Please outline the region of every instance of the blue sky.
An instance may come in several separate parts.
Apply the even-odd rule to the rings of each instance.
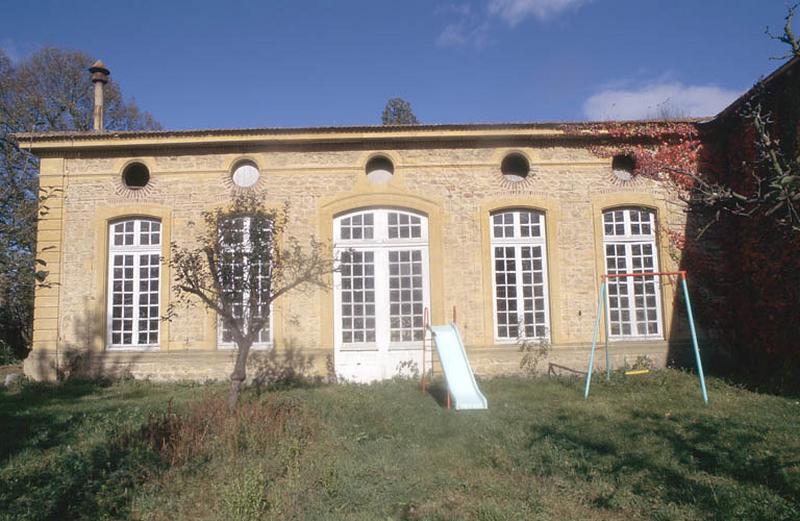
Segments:
[[[649,117],[666,111],[687,116],[711,115],[781,63],[770,59],[786,50],[763,33],[766,27],[780,33],[786,11],[784,0],[496,0],[450,1],[424,0],[384,1],[168,1],[0,0],[0,44],[13,59],[22,59],[44,45],[83,50],[104,60],[124,90],[168,128],[200,128],[376,124],[386,100],[397,95],[410,101],[418,118],[424,123],[576,120]]]

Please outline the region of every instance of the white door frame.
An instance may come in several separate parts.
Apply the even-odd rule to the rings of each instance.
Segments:
[[[375,339],[371,342],[366,341],[345,343],[343,339],[342,294],[342,273],[337,270],[334,274],[334,358],[337,375],[349,380],[367,382],[391,377],[395,375],[401,362],[414,362],[421,371],[422,355],[422,340],[392,341],[390,337],[391,324],[390,279],[390,252],[420,251],[422,308],[430,307],[430,274],[427,218],[422,214],[409,209],[380,207],[359,209],[337,216],[334,220],[334,256],[338,259],[349,251],[371,253],[373,257]],[[419,223],[406,226],[412,236],[418,230],[418,236],[401,237],[399,232],[403,225],[395,225],[398,237],[390,237],[389,214],[405,215]],[[352,220],[347,221],[348,232],[343,233],[342,226],[344,221],[361,215],[361,225],[354,225]],[[417,318],[412,306],[420,304],[415,300],[412,305],[411,329],[415,330],[414,320]],[[372,215],[371,225],[364,225],[366,214]],[[359,227],[358,238],[353,230]],[[410,261],[413,270],[415,261]],[[416,288],[406,290],[412,293]],[[368,238],[368,226],[371,230]]]

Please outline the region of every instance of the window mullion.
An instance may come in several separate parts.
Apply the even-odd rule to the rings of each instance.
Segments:
[[[140,308],[141,304],[140,287],[140,278],[141,258],[142,252],[140,251],[141,239],[141,219],[134,221],[134,239],[132,247],[133,265],[133,281],[132,296],[133,300],[132,335],[132,345],[140,345],[139,338],[139,319],[141,311]]]
[[[106,319],[107,325],[107,336],[106,345],[113,345],[113,324],[114,302],[114,281],[115,283],[114,270],[117,253],[112,251],[108,256],[108,262],[109,264],[107,272],[108,288]]]
[[[544,338],[551,339],[550,293],[549,280],[549,272],[548,253],[547,249],[545,223],[540,221],[540,241],[539,245],[541,258],[542,293],[544,304],[543,312],[544,320]],[[535,278],[535,271],[532,275],[532,291],[534,294],[534,319],[536,314]],[[536,328],[533,333],[537,333]]]
[[[374,240],[384,244],[387,241],[389,236],[388,229],[388,211],[373,211],[373,217],[374,227],[373,236]]]
[[[623,219],[625,235],[625,238],[629,239],[633,237],[632,230],[632,217],[630,208],[623,211]]]
[[[390,298],[389,275],[389,248],[373,248],[373,256],[375,280],[374,282],[375,290],[375,343],[379,350],[387,349],[390,343]]]
[[[496,267],[497,263],[497,257],[496,253],[497,243],[491,241],[490,246],[491,253],[492,291],[491,299],[492,297],[493,321],[494,338],[500,338],[500,325],[498,305],[497,284],[497,271]],[[491,216],[490,218],[490,224],[491,222]]]
[[[627,310],[629,314],[629,321],[631,325],[631,332],[632,334],[634,325],[633,320],[633,294],[632,290],[631,277],[621,277],[616,280],[623,282],[624,286],[623,287],[628,304],[627,308],[620,307],[620,311]],[[625,266],[625,270],[617,270],[618,272],[625,273],[630,273],[632,268],[631,251],[631,246],[629,242],[620,242],[624,252]],[[625,323],[622,319],[622,315],[620,315],[621,323],[621,329]],[[624,335],[623,328],[619,331]]]
[[[525,303],[524,294],[523,271],[522,265],[523,259],[522,250],[523,246],[519,244],[513,245],[515,262],[515,273],[517,309],[517,318],[518,336],[522,338],[526,338],[527,334],[525,318],[525,311],[524,307]]]
[[[132,252],[133,260],[133,285],[132,292],[133,306],[132,329],[132,340],[131,345],[140,345],[139,338],[139,324],[140,308],[141,304],[140,299],[140,260],[141,252],[137,251]]]
[[[242,261],[243,286],[242,297],[242,328],[246,334],[249,332],[249,321],[251,313],[250,306],[250,291],[251,271],[250,255],[251,247],[250,230],[251,218],[248,217],[243,219],[243,240],[241,250],[243,254]]]
[[[517,336],[524,338],[525,334],[524,305],[521,264],[522,256],[521,247],[519,243],[522,236],[521,231],[521,217],[519,211],[511,211],[512,218],[513,234],[511,238],[511,243],[514,253],[514,270],[517,312],[515,317],[516,321]]]

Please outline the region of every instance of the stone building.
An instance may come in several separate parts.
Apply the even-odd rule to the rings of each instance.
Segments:
[[[292,236],[313,237],[353,252],[348,269],[332,276],[332,289],[290,293],[275,301],[270,324],[257,348],[307,356],[319,372],[332,369],[344,377],[363,381],[393,376],[402,363],[422,364],[422,322],[426,307],[434,324],[456,320],[477,375],[519,371],[518,337],[545,338],[552,344],[549,361],[584,370],[593,334],[600,276],[604,272],[676,270],[679,262],[667,238],[668,230],[684,230],[684,210],[664,186],[650,179],[632,176],[630,157],[598,157],[591,149],[614,138],[598,133],[582,135],[557,124],[491,124],[104,132],[100,123],[96,132],[19,134],[19,145],[40,157],[41,187],[52,190],[38,233],[39,257],[47,261],[48,285],[36,291],[33,350],[25,365],[26,375],[48,379],[78,354],[93,367],[157,379],[227,378],[234,358],[214,315],[199,306],[185,310],[173,321],[159,321],[170,301],[169,243],[190,241],[203,225],[201,211],[228,203],[235,191],[254,191],[270,205],[289,203]],[[670,344],[685,342],[686,333],[673,316],[674,287],[656,280],[618,282],[609,296],[612,355],[617,365],[646,354],[656,365],[664,365]]]

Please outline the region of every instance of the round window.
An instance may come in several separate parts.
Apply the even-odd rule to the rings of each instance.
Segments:
[[[122,173],[123,182],[127,188],[136,190],[145,187],[148,183],[150,179],[150,173],[148,167],[141,163],[135,162],[126,166]]]
[[[623,182],[633,180],[635,168],[636,165],[633,156],[625,154],[618,154],[613,157],[612,162],[612,172],[616,178]]]
[[[530,166],[526,157],[518,153],[511,153],[504,158],[501,164],[501,171],[505,179],[514,182],[519,182],[525,180],[528,176],[530,172]]]
[[[366,174],[369,181],[376,184],[383,184],[390,181],[394,173],[394,166],[391,160],[383,156],[376,156],[369,160],[366,166]]]
[[[244,162],[239,164],[233,169],[232,180],[235,185],[242,188],[248,188],[254,186],[258,181],[260,177],[260,173],[257,167],[252,163],[248,162]]]

